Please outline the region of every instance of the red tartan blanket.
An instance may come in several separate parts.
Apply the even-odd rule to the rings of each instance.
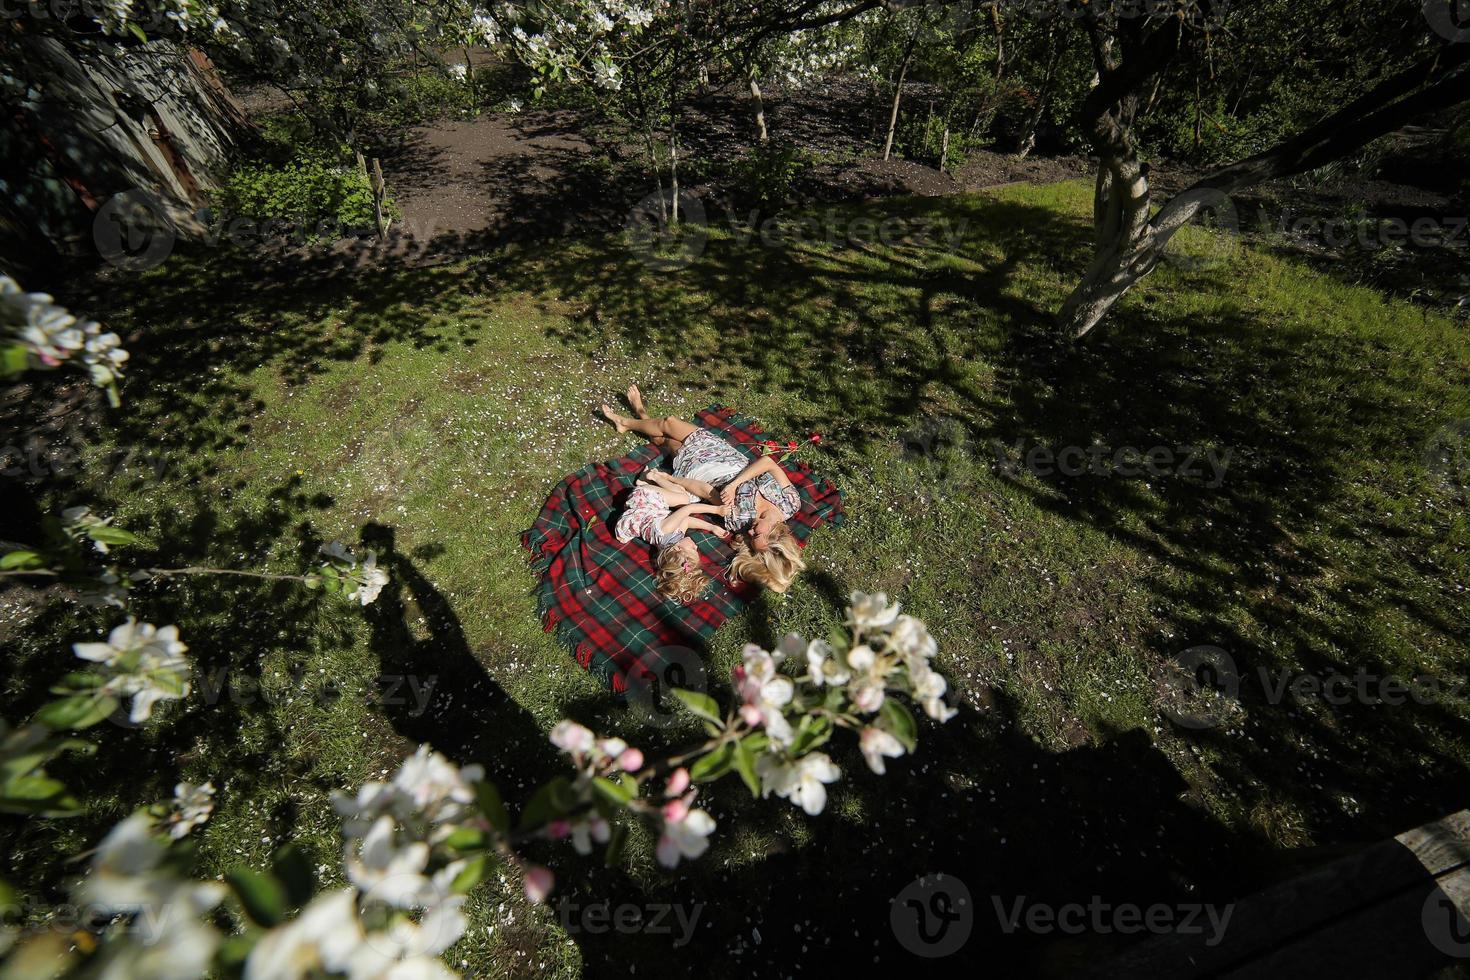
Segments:
[[[660,460],[662,451],[650,443],[621,459],[591,464],[565,478],[549,496],[533,527],[523,533],[522,542],[538,575],[538,609],[546,625],[583,665],[615,693],[627,693],[630,677],[665,677],[668,666],[688,649],[700,650],[717,628],[756,594],[758,585],[729,583],[728,566],[733,554],[731,547],[708,533],[694,531],[708,572],[717,578],[703,598],[685,607],[656,591],[651,548],[639,541],[620,545],[613,532],[617,517],[641,469]],[[800,512],[787,523],[804,547],[812,531],[824,524],[842,526],[844,515],[841,493],[831,482],[815,475],[803,464],[793,460],[782,464],[803,499]],[[727,407],[715,406],[698,413],[693,423],[718,433],[753,459],[759,454],[749,447],[765,435],[758,425]]]

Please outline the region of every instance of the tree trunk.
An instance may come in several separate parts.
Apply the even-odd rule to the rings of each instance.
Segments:
[[[1136,94],[1106,94],[1112,107],[1097,119],[1095,143],[1101,157],[1094,201],[1095,247],[1093,258],[1081,281],[1058,313],[1058,323],[1076,339],[1090,334],[1128,290],[1152,271],[1173,235],[1202,211],[1226,205],[1230,193],[1266,180],[1282,178],[1312,170],[1347,155],[1424,114],[1443,110],[1470,100],[1470,46],[1451,46],[1383,81],[1370,92],[1301,133],[1260,154],[1219,169],[1170,199],[1150,221],[1150,191],[1147,176],[1132,147],[1130,98],[1136,104]]]
[[[939,164],[939,169],[941,173],[945,172],[947,164],[947,159],[950,137],[950,128],[946,125],[943,133]]]
[[[883,157],[886,162],[890,158],[895,136],[902,92],[907,70],[918,38],[918,29],[916,28],[908,43],[900,68],[895,85]]]
[[[749,88],[753,102],[755,113],[755,120],[757,128],[758,140],[765,143],[768,139],[768,131],[765,117],[763,96],[753,69],[748,76]]]

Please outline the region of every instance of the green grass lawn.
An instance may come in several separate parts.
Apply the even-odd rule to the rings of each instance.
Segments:
[[[901,220],[904,238],[792,236],[780,247],[719,230],[687,269],[652,270],[620,239],[511,248],[431,270],[362,272],[327,261],[264,268],[228,254],[186,256],[67,301],[135,340],[124,408],[93,451],[134,444],[165,459],[166,471],[78,481],[46,505],[83,498],[147,537],[147,561],[298,571],[332,537],[379,548],[395,582],[367,612],[286,586],[180,583],[138,589],[138,606],[153,622],[180,622],[203,676],[229,682],[217,698],[197,692],[147,731],[106,730],[108,749],[68,774],[94,803],[90,818],[15,831],[15,878],[38,880],[127,810],[184,778],[222,786],[200,849],[209,868],[263,862],[284,839],[300,840],[331,870],[338,846],[327,791],[385,774],[420,740],[485,767],[512,801],[561,769],[543,734],[563,715],[655,748],[695,734],[679,724],[648,729],[579,669],[538,623],[519,536],[564,473],[634,447],[591,416],[596,403],[639,381],[654,411],[687,415],[713,401],[736,405],[778,435],[824,434],[806,460],[845,489],[850,521],[813,537],[810,571],[786,597],[765,597],[721,630],[706,659],[717,696],[745,641],[828,632],[850,590],[886,591],[930,624],[961,715],[942,731],[925,723],[919,753],[876,778],[846,746],[830,810],[816,820],[725,781],[701,797],[721,823],[710,855],[673,875],[656,869],[644,839],[615,870],[547,847],[562,893],[579,903],[705,903],[690,945],[663,935],[574,932],[496,879],[476,892],[471,930],[449,957],[478,976],[751,974],[821,953],[906,964],[888,932],[888,899],[923,872],[958,874],[976,898],[980,919],[964,957],[1055,973],[1111,947],[1108,940],[1002,936],[989,901],[1223,901],[1303,865],[1323,848],[1380,838],[1460,808],[1469,752],[1466,697],[1456,689],[1400,706],[1270,698],[1257,678],[1356,671],[1466,683],[1467,529],[1462,488],[1424,464],[1424,446],[1444,425],[1470,416],[1470,341],[1463,326],[1201,231],[1183,235],[1180,250],[1215,262],[1164,265],[1126,300],[1102,335],[1082,347],[1055,339],[1048,322],[1086,257],[1089,188],[1067,183],[959,198],[887,200],[807,216]],[[996,442],[1013,454],[1039,447],[1202,447],[1230,460],[1222,476],[1039,475],[999,463]],[[11,639],[4,684],[15,716],[38,701],[69,658],[65,642],[98,634],[113,617],[57,604]],[[1225,649],[1244,676],[1238,705],[1213,729],[1174,724],[1162,675],[1180,653],[1203,644]]]

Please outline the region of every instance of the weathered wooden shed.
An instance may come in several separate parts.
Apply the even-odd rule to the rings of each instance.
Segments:
[[[247,119],[202,51],[165,40],[120,45],[74,42],[63,34],[28,32],[14,23],[0,30],[0,85],[6,107],[0,127],[0,254],[21,271],[65,255],[99,254],[98,235],[116,240],[116,227],[107,224],[119,201],[142,202],[174,226],[169,231],[185,237],[203,230],[195,216],[223,176],[231,155],[249,130]]]

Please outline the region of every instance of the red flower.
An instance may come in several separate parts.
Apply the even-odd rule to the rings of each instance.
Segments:
[[[796,441],[792,441],[787,444],[787,449],[791,451],[795,451],[798,447],[798,443]]]
[[[809,436],[809,441],[815,444],[822,442],[822,438],[820,433],[814,432]]]

